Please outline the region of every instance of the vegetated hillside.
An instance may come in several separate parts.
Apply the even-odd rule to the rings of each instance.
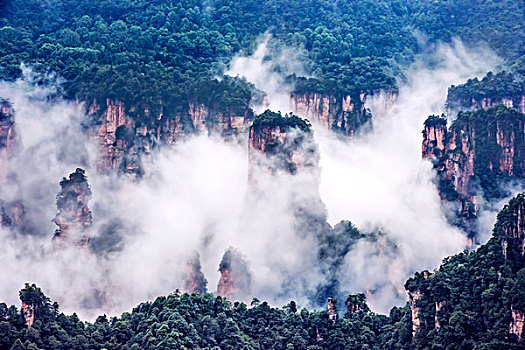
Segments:
[[[523,318],[525,314],[525,194],[519,194],[500,213],[490,241],[475,251],[467,251],[445,259],[441,267],[433,272],[416,273],[406,284],[410,301],[406,306],[393,308],[388,316],[376,314],[370,311],[362,294],[348,296],[345,303],[346,311],[335,314],[332,300],[328,311],[299,310],[293,301],[281,308],[274,308],[254,298],[250,306],[243,303],[232,303],[225,299],[208,294],[181,294],[177,292],[137,306],[133,311],[110,319],[101,315],[93,324],[80,321],[76,315],[69,316],[59,313],[57,303],[53,304],[35,285],[28,285],[20,292],[22,310],[0,303],[0,349],[200,349],[374,349],[524,349],[523,330]]]
[[[419,50],[413,32],[415,28],[429,35],[432,40],[448,40],[456,36],[471,42],[486,41],[512,63],[524,56],[524,3],[518,0],[496,1],[453,1],[441,2],[413,1],[330,1],[326,0],[294,1],[233,1],[229,0],[141,1],[120,0],[91,2],[78,0],[49,2],[10,0],[3,2],[0,18],[0,77],[11,80],[19,75],[21,61],[34,66],[37,70],[58,72],[65,80],[64,85],[67,96],[84,100],[113,98],[131,105],[146,104],[150,110],[177,108],[189,99],[205,100],[212,98],[220,104],[229,106],[245,99],[251,87],[239,82],[232,90],[230,82],[217,82],[214,77],[223,71],[226,63],[240,50],[252,48],[257,38],[267,32],[286,45],[304,50],[305,69],[317,79],[300,80],[296,87],[303,92],[338,93],[357,93],[393,88],[396,65],[410,62]]]
[[[519,80],[514,74],[504,71],[495,74],[489,72],[481,81],[477,78],[469,79],[466,83],[456,86],[451,86],[448,91],[447,101],[446,103],[449,110],[454,111],[476,109],[485,109],[500,104],[517,109],[525,114],[525,82]]]

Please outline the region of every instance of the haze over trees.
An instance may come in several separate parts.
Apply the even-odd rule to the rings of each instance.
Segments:
[[[468,147],[476,156],[460,158],[472,162],[473,172],[469,179],[490,200],[498,200],[510,193],[499,185],[524,180],[523,125],[525,115],[518,110],[525,99],[525,3],[520,0],[457,0],[439,1],[417,0],[180,0],[133,0],[71,1],[0,0],[0,80],[16,81],[29,66],[37,86],[58,83],[57,95],[89,104],[96,101],[103,110],[106,100],[122,102],[128,116],[138,124],[159,125],[159,114],[171,118],[186,113],[193,101],[219,113],[240,115],[253,122],[249,130],[277,127],[284,130],[294,128],[312,136],[312,124],[294,115],[268,110],[257,116],[250,110],[252,99],[262,99],[264,94],[244,78],[224,76],[233,57],[252,54],[261,38],[268,37],[269,56],[297,55],[305,71],[296,73],[283,61],[272,66],[298,94],[320,94],[338,99],[349,94],[362,107],[365,101],[359,97],[383,91],[396,92],[406,67],[440,43],[459,39],[471,46],[486,45],[502,58],[505,70],[449,87],[447,107],[457,113],[448,137],[466,141],[465,130],[472,131]],[[525,349],[523,322],[525,315],[525,194],[519,194],[499,213],[490,241],[476,249],[448,257],[433,271],[418,272],[404,284],[410,301],[384,315],[371,311],[362,292],[337,299],[339,318],[321,309],[300,309],[294,300],[280,308],[254,298],[250,305],[207,293],[173,293],[139,305],[118,317],[99,316],[94,322],[81,321],[76,314],[66,315],[35,284],[28,284],[20,291],[21,309],[0,302],[0,349],[246,349],[307,349]],[[311,296],[318,305],[341,293],[339,275],[347,254],[361,238],[374,242],[384,239],[380,232],[364,233],[347,220],[331,228],[324,218],[313,217],[316,238],[318,244],[316,258],[328,280]],[[456,177],[443,177],[438,184],[443,198],[455,200],[463,195],[454,187]],[[136,130],[123,124],[114,129],[114,144],[133,144]],[[447,129],[447,119],[432,115],[424,125]],[[460,149],[443,149],[448,158],[437,159],[436,168],[458,156]],[[73,195],[67,207],[80,207],[79,195]],[[507,164],[497,167],[503,150],[509,153]],[[206,282],[197,258],[198,276],[205,292]],[[0,120],[14,124],[10,113],[0,112]],[[228,253],[219,266],[222,270],[232,261]],[[501,143],[504,128],[513,146]],[[0,96],[0,107],[9,103]],[[2,222],[10,220],[3,212]],[[268,155],[277,149],[269,147]]]

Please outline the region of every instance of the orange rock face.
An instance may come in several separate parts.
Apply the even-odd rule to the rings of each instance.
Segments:
[[[224,254],[219,267],[219,271],[221,275],[217,288],[217,294],[228,299],[233,300],[240,297],[248,295],[250,293],[251,283],[251,275],[244,257],[236,250],[230,247]]]
[[[177,142],[194,133],[206,133],[222,135],[227,138],[237,135],[247,130],[253,118],[253,113],[247,104],[245,110],[236,113],[229,111],[217,111],[201,103],[195,102],[189,102],[187,108],[182,112],[170,113],[166,114],[162,111],[154,113],[147,109],[141,109],[134,107],[127,109],[123,102],[106,99],[103,108],[95,100],[88,108],[88,113],[94,121],[89,131],[98,146],[98,170],[103,173],[107,173],[116,168],[122,173],[136,177],[140,177],[144,171],[143,163],[156,145],[161,143],[170,144]]]
[[[196,253],[188,262],[186,270],[185,283],[185,290],[189,293],[198,293],[203,294],[207,292],[207,281],[204,275],[201,270],[201,267],[199,255]]]
[[[501,98],[490,98],[486,97],[478,100],[473,98],[471,101],[471,109],[486,109],[498,105],[503,105],[509,108],[514,108],[518,110],[522,113],[525,113],[525,95],[518,98],[503,97]]]
[[[123,102],[106,99],[106,105],[98,120],[99,124],[98,128],[91,131],[91,135],[96,141],[98,145],[98,170],[102,172],[106,172],[110,169],[114,169],[119,166],[123,153],[122,145],[117,145],[117,129],[122,126],[133,129],[134,125],[132,120],[127,119]],[[89,108],[88,113],[91,115],[97,115],[102,109],[95,100]]]
[[[442,117],[431,116],[427,119],[423,133],[422,156],[432,161],[438,175],[438,186],[442,200],[456,202],[458,216],[463,220],[465,227],[471,226],[479,210],[478,204],[482,195],[489,200],[495,198],[504,197],[497,191],[498,182],[525,178],[525,145],[524,141],[525,125],[525,115],[502,106],[498,106],[491,109],[457,114],[457,118],[447,130],[446,119]]]
[[[32,326],[35,320],[35,307],[32,305],[22,302],[22,312],[25,322],[26,327],[29,328]]]
[[[509,332],[517,336],[518,340],[521,340],[524,328],[525,320],[525,313],[519,311],[512,308],[511,310],[512,316],[512,320],[509,327]]]
[[[275,125],[262,126],[264,127],[250,129],[249,142],[249,150],[250,178],[258,167],[268,169],[270,173],[275,173],[282,171],[294,174],[303,170],[317,168],[318,164],[318,154],[311,134],[307,133],[295,128]]]
[[[446,119],[442,118],[439,122],[431,124],[427,123],[424,128],[423,132],[423,136],[422,153],[423,158],[428,158],[439,157],[445,149],[445,139],[447,132]]]
[[[417,332],[418,332],[421,325],[420,313],[420,309],[417,305],[417,301],[422,297],[422,293],[419,291],[416,291],[412,292],[408,292],[411,311],[412,323],[412,332],[414,336]]]
[[[351,137],[354,135],[357,130],[371,119],[371,114],[365,107],[366,94],[362,94],[354,97],[347,95],[341,97],[337,97],[333,95],[326,95],[315,93],[300,94],[296,93],[292,93],[290,97],[290,103],[295,113],[300,115],[329,129],[337,130]]]
[[[525,259],[525,205],[523,201],[521,201],[513,208],[512,215],[508,216],[508,220],[502,228],[503,234],[501,238],[502,250],[505,258],[518,259]],[[523,194],[519,195],[523,197]]]

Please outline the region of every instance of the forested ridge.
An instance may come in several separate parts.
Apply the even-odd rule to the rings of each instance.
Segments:
[[[245,103],[253,89],[249,84],[230,80],[216,80],[225,70],[232,57],[242,51],[249,54],[262,34],[269,33],[275,39],[270,43],[276,53],[283,44],[299,52],[309,78],[295,77],[296,89],[301,92],[316,92],[333,94],[371,92],[383,89],[395,89],[395,80],[400,68],[413,61],[414,56],[438,40],[449,41],[454,37],[465,39],[468,43],[486,42],[517,71],[523,70],[525,30],[522,24],[525,19],[523,2],[518,0],[498,1],[344,1],[313,0],[307,1],[210,1],[196,0],[174,1],[135,1],[123,0],[88,2],[79,0],[46,2],[38,1],[7,0],[3,2],[0,17],[0,78],[13,80],[20,75],[20,64],[24,63],[39,71],[57,72],[62,79],[65,96],[86,101],[109,98],[124,101],[127,105],[144,106],[153,111],[163,109],[174,112],[183,109],[189,99],[204,101],[213,96],[219,106]],[[426,34],[430,41],[420,45],[414,33]]]
[[[295,94],[321,94],[339,102],[349,94],[353,103],[346,114],[363,112],[370,120],[362,96],[382,91],[396,92],[404,70],[421,54],[433,51],[438,43],[462,39],[468,46],[487,45],[503,59],[504,71],[448,88],[447,108],[459,112],[445,140],[464,142],[473,155],[471,159],[456,150],[441,149],[448,158],[437,158],[435,166],[444,168],[455,156],[460,164],[473,165],[467,190],[482,190],[486,200],[497,200],[510,194],[502,185],[524,180],[523,115],[516,110],[525,99],[525,3],[521,0],[390,0],[180,0],[117,0],[85,1],[0,0],[0,80],[16,81],[26,68],[34,73],[35,85],[57,84],[59,96],[100,107],[89,118],[97,119],[109,105],[126,111],[118,117],[135,119],[136,124],[160,124],[161,117],[182,124],[191,105],[202,104],[215,112],[246,117],[243,122],[255,131],[267,127],[298,128],[311,136],[311,124],[291,113],[266,111],[257,117],[250,107],[264,94],[244,78],[224,76],[234,56],[251,54],[265,37],[268,41],[268,54],[286,59],[276,60],[273,69],[291,83]],[[293,300],[281,308],[256,298],[248,305],[211,294],[175,292],[141,304],[117,317],[100,316],[93,322],[81,321],[76,314],[66,315],[39,287],[28,283],[20,292],[21,308],[0,303],[0,349],[308,349],[525,349],[523,326],[525,315],[524,194],[519,194],[500,212],[490,241],[477,249],[445,258],[437,270],[418,272],[404,284],[410,301],[384,315],[370,311],[364,293],[341,298],[338,275],[346,255],[359,239],[377,242],[382,232],[363,233],[347,220],[332,228],[323,221],[316,226],[319,243],[317,258],[330,281],[313,293],[316,305],[324,303],[327,296],[338,297],[338,311],[301,308]],[[114,139],[102,144],[132,149],[139,133],[125,122],[115,126]],[[443,199],[456,200],[463,195],[455,186],[456,177],[437,179]],[[431,116],[424,125],[448,130],[446,117]],[[293,72],[283,62],[291,55],[303,65],[304,72]],[[9,132],[14,116],[1,112],[0,117],[9,122]],[[160,125],[147,131],[160,134]],[[8,103],[0,95],[0,105]]]

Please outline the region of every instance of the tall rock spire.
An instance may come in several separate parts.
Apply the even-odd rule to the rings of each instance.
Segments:
[[[57,206],[58,212],[56,216],[53,220],[58,227],[55,234],[58,239],[82,246],[87,245],[89,239],[87,233],[87,229],[92,225],[92,214],[88,207],[88,203],[91,198],[91,192],[84,169],[77,168],[76,171],[70,174],[68,179],[64,178],[60,183],[61,189],[57,196]]]

